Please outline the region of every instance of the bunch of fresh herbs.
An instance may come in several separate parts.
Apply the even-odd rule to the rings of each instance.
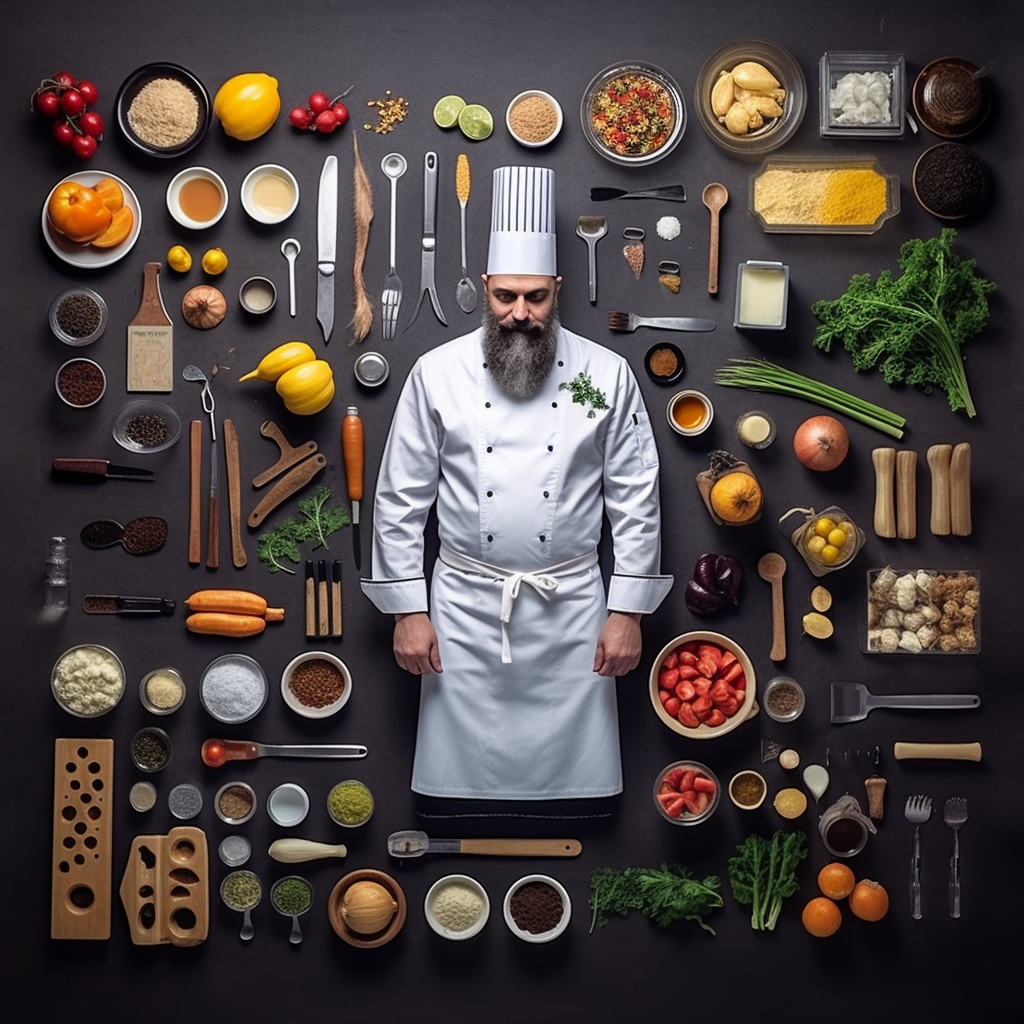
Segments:
[[[976,259],[963,259],[952,251],[956,230],[945,227],[936,238],[907,240],[901,247],[898,261],[903,273],[897,279],[884,269],[873,283],[869,274],[854,275],[841,298],[814,302],[810,309],[820,323],[814,334],[813,345],[828,352],[837,340],[850,354],[857,371],[877,368],[887,383],[918,386],[927,394],[937,387],[945,390],[951,410],[965,409],[972,418],[977,413],[967,382],[961,347],[984,328],[989,318],[988,296],[996,285],[975,273]]]
[[[588,902],[592,910],[591,932],[598,926],[605,926],[612,914],[624,916],[636,909],[664,929],[677,920],[692,920],[714,936],[714,931],[703,918],[721,907],[724,902],[719,890],[721,883],[717,876],[709,876],[700,881],[685,867],[677,864],[669,865],[662,863],[660,868],[629,867],[622,869],[602,868],[592,872],[590,880],[591,895]]]
[[[587,418],[595,418],[595,410],[606,410],[608,407],[605,394],[599,389],[594,386],[590,375],[581,372],[570,381],[559,383],[559,390],[568,390],[571,394],[573,403],[592,406],[587,413]]]
[[[257,551],[259,560],[268,566],[270,573],[282,571],[292,574],[296,571],[283,563],[289,561],[297,565],[302,559],[301,545],[313,541],[312,551],[321,548],[328,549],[327,536],[350,524],[350,513],[339,505],[327,506],[331,496],[329,488],[321,486],[309,496],[299,501],[297,513],[285,519],[258,538]]]
[[[732,893],[737,902],[751,906],[751,927],[755,930],[774,930],[784,899],[795,894],[798,888],[797,869],[807,854],[806,837],[804,831],[786,832],[778,829],[770,838],[751,833],[737,848],[737,852],[728,862],[728,876]]]

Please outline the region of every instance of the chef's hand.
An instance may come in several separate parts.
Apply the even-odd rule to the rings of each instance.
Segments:
[[[631,614],[616,612],[610,612],[600,634],[596,647],[593,671],[600,675],[613,677],[625,675],[639,664],[642,648],[642,640],[640,626],[640,614]]]
[[[405,670],[416,675],[443,672],[436,633],[427,613],[396,614],[393,642],[393,648],[397,663]]]

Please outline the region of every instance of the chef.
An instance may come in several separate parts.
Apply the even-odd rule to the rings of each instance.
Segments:
[[[580,802],[612,797],[622,790],[615,679],[637,667],[641,652],[640,617],[657,609],[674,582],[660,571],[659,462],[653,433],[636,380],[624,358],[559,326],[553,170],[539,167],[501,167],[494,171],[491,232],[484,288],[487,304],[482,327],[426,353],[415,363],[400,396],[384,452],[375,496],[372,576],[362,588],[378,609],[395,617],[394,652],[399,666],[421,677],[419,720],[412,779],[413,792],[460,809],[465,801],[495,802],[503,814],[544,801]],[[428,595],[424,564],[424,530],[435,503],[440,545]],[[615,563],[606,595],[597,555],[604,520],[610,528]]]

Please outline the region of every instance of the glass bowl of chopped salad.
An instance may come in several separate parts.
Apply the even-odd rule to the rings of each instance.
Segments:
[[[681,90],[673,78],[665,71],[654,65],[637,61],[613,64],[595,75],[585,90],[581,104],[581,122],[584,134],[591,146],[602,156],[614,163],[625,166],[645,166],[661,160],[677,146],[685,130],[687,113]]]

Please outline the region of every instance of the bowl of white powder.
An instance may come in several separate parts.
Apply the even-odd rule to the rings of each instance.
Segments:
[[[487,922],[490,910],[489,898],[483,886],[469,875],[453,874],[438,879],[429,889],[425,899],[424,910],[427,921],[433,931],[445,938],[453,940],[465,940],[477,935]]]
[[[243,654],[227,654],[217,658],[209,664],[202,674],[200,685],[200,700],[205,710],[214,718],[223,723],[232,724],[244,723],[255,717],[266,703],[268,692],[268,682],[264,669],[252,658]]]

